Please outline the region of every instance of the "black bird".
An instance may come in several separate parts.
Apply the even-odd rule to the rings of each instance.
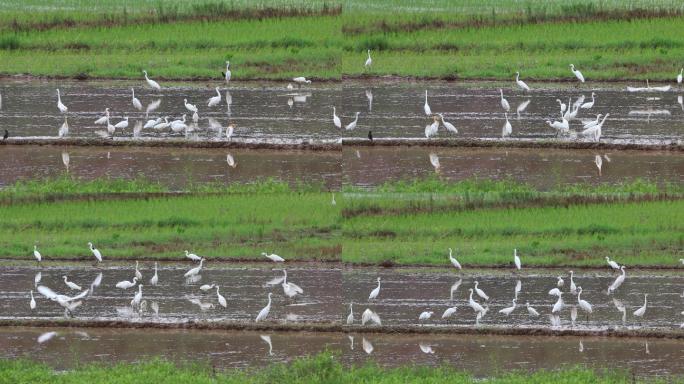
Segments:
[[[369,129],[368,136],[368,138],[372,143],[373,139],[372,130],[371,132]]]
[[[9,137],[9,133],[8,130],[5,129],[3,139],[3,141],[7,139]]]

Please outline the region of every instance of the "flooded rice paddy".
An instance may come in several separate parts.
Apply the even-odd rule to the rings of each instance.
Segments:
[[[679,375],[684,374],[684,365],[676,363],[684,360],[684,349],[682,340],[578,337],[539,337],[517,336],[364,334],[360,333],[257,332],[140,329],[60,328],[2,327],[0,331],[0,358],[30,357],[47,363],[57,369],[68,369],[79,363],[120,361],[135,362],[158,356],[180,362],[206,363],[220,369],[258,367],[274,362],[283,362],[328,350],[335,352],[343,363],[360,365],[369,361],[391,367],[413,364],[439,366],[445,364],[481,377],[492,376],[508,370],[531,371],[541,369],[551,370],[579,365],[599,369],[619,369],[628,371],[639,377]],[[40,335],[53,330],[59,333],[42,344],[36,343]]]
[[[134,267],[98,269],[88,266],[54,267],[47,268],[9,267],[3,268],[4,283],[0,292],[0,310],[4,319],[61,318],[66,314],[61,306],[36,293],[37,309],[31,310],[29,306],[29,291],[36,289],[36,279],[59,294],[74,295],[81,291],[69,289],[63,281],[63,275],[86,290],[101,272],[100,283],[72,314],[76,319],[169,322],[183,322],[190,319],[253,322],[256,315],[266,304],[268,291],[274,294],[269,321],[280,323],[343,323],[347,317],[350,303],[354,303],[357,325],[364,309],[369,308],[376,312],[386,326],[417,325],[441,327],[476,325],[476,314],[468,305],[468,290],[477,281],[490,300],[475,299],[490,310],[477,324],[510,327],[552,327],[551,309],[557,299],[547,293],[556,286],[558,275],[564,276],[565,307],[560,314],[560,327],[594,330],[620,327],[676,330],[684,320],[680,313],[684,307],[684,275],[680,272],[640,272],[627,269],[627,279],[614,293],[608,295],[608,288],[620,274],[596,270],[578,271],[573,281],[583,288],[582,298],[593,304],[593,312],[589,316],[577,308],[577,296],[568,293],[570,282],[568,271],[529,270],[518,275],[507,271],[469,271],[465,273],[415,269],[349,269],[293,267],[288,269],[288,281],[300,286],[305,292],[294,299],[286,297],[281,286],[283,271],[269,267],[240,267],[208,266],[197,279],[188,280],[182,275],[193,266],[160,266],[158,286],[151,286],[146,283],[152,276],[151,263],[146,262],[141,265],[144,286],[143,297],[146,303],[141,310],[133,310],[130,303],[137,290],[133,287],[126,290],[114,287],[117,282],[134,278]],[[227,302],[227,308],[219,307],[215,289],[204,292],[199,288],[205,284],[218,284]],[[642,306],[645,292],[649,294],[647,314],[642,318],[632,317],[632,312]],[[518,305],[509,317],[498,311],[509,306],[516,295]],[[377,286],[377,277],[381,278],[381,292],[376,300],[369,300],[369,293]],[[447,308],[456,306],[457,313],[446,321],[440,318]],[[435,311],[435,316],[428,321],[418,321],[418,315],[424,311]],[[539,317],[530,317],[525,306],[527,302],[540,313]]]

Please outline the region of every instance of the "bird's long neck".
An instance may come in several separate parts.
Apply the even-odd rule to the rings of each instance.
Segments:
[[[647,295],[645,295],[644,300],[644,306],[648,305],[647,304]]]
[[[607,118],[609,116],[607,115],[603,117],[603,119],[599,125],[602,125]]]
[[[472,302],[473,293],[472,289],[470,292],[469,298]]]

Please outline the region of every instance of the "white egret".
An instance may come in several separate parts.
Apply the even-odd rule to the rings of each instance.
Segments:
[[[556,302],[553,306],[552,309],[552,313],[556,313],[561,311],[564,305],[564,303],[562,299],[562,292],[559,292],[557,301]]]
[[[36,308],[36,302],[33,295],[33,290],[31,290],[30,293],[30,309],[32,310]]]
[[[380,317],[373,311],[369,309],[366,309],[362,314],[362,325],[364,325],[369,321],[376,324],[377,325],[382,325]]]
[[[37,247],[38,246],[34,244],[34,250],[33,252],[34,256],[38,263],[40,263],[42,260],[42,256],[40,252],[38,251]]]
[[[348,325],[352,325],[354,320],[353,307],[353,303],[350,303],[349,307],[350,311],[349,315],[347,316],[346,323]]]
[[[564,285],[564,281],[562,277],[563,276],[558,276],[557,285],[558,287],[562,287]]]
[[[226,68],[224,73],[222,73],[223,76],[227,84],[228,83],[231,81],[232,73],[230,69],[230,62],[228,61],[226,61]]]
[[[261,255],[266,257],[272,261],[275,262],[283,262],[286,260],[276,254],[268,254],[264,252],[262,252]]]
[[[548,295],[560,297],[562,293],[558,288],[552,288],[548,293]]]
[[[268,304],[260,311],[255,319],[255,322],[258,322],[266,319],[266,318],[269,314],[271,306],[272,301],[271,300],[272,292],[268,292]]]
[[[439,116],[442,123],[447,130],[448,131],[457,135],[458,131],[454,125],[450,123],[445,121],[443,116],[440,112],[438,115]]]
[[[431,345],[428,344],[423,342],[419,342],[419,347],[423,353],[428,354],[434,354],[434,350],[433,350]]]
[[[38,286],[37,285],[42,279],[42,273],[43,272],[39,271],[35,274],[34,279],[34,286]]]
[[[611,260],[610,260],[609,256],[607,256],[605,257],[606,261],[611,268],[615,270],[620,270],[620,266],[615,261]]]
[[[425,135],[428,139],[432,136],[436,135],[438,133],[439,121],[437,117],[433,117],[433,123],[429,125],[426,126],[425,131]]]
[[[595,164],[598,169],[599,175],[600,176],[601,176],[602,168],[602,163],[603,163],[602,159],[600,155],[596,155],[595,158]]]
[[[150,87],[157,90],[161,90],[161,87],[156,81],[149,79],[148,74],[146,70],[143,70],[143,71],[146,81]]]
[[[89,290],[85,290],[75,296],[71,297],[64,295],[58,294],[53,291],[49,288],[41,285],[37,287],[38,292],[52,301],[56,302],[66,309],[66,311],[70,312],[78,306],[77,301],[78,300],[88,295]]]
[[[132,88],[131,87],[132,95],[132,103],[134,107],[135,108],[140,111],[141,111],[143,107],[142,104],[139,99],[135,97],[134,89]]]
[[[161,123],[164,120],[160,117],[156,119],[151,119],[149,120],[144,124],[143,128],[152,128]]]
[[[124,120],[121,121],[114,125],[115,129],[123,129],[127,128],[129,124],[129,119],[127,115]]]
[[[99,287],[102,281],[103,277],[103,275],[101,271],[91,283],[90,286],[90,293],[92,294],[94,290],[94,288]]]
[[[199,116],[197,112],[194,112],[192,118],[193,122],[196,123],[199,121]]]
[[[559,99],[556,99],[560,106],[560,111],[562,115],[566,110],[568,106]]]
[[[304,84],[310,84],[312,80],[308,80],[304,77],[296,77],[292,79],[296,84],[297,82],[299,89]]]
[[[105,124],[107,121],[109,117],[109,108],[105,108],[105,115],[95,120],[94,124],[99,125]]]
[[[425,90],[425,96],[424,111],[426,115],[427,116],[433,115],[432,114],[431,109],[428,103],[427,95],[429,91]]]
[[[334,106],[332,106],[333,110],[333,123],[336,128],[341,128],[341,122],[340,118],[336,115],[336,107]]]
[[[620,266],[621,273],[615,280],[608,289],[608,293],[610,294],[616,290],[621,286],[624,281],[626,277],[625,266]]]
[[[521,268],[521,262],[520,258],[517,254],[517,249],[514,249],[514,263],[517,270],[520,270]]]
[[[569,123],[567,119],[563,117],[561,122],[557,121],[552,122],[549,120],[545,121],[549,126],[553,128],[557,131],[556,134],[565,134],[569,132]]]
[[[423,311],[419,316],[419,321],[425,321],[430,319],[434,313],[433,311]]]
[[[355,120],[347,125],[345,127],[346,130],[353,130],[355,129],[357,125],[358,119],[360,112],[356,112],[355,116]]]
[[[469,306],[476,312],[480,313],[484,312],[484,308],[472,298],[473,296],[473,290],[471,287],[469,290]]]
[[[108,116],[106,124],[107,128],[107,131],[110,136],[113,136],[116,130],[116,128],[112,123],[111,125],[110,121]],[[109,152],[108,153],[109,155]]]
[[[585,79],[582,73],[578,70],[576,70],[574,64],[570,64],[570,66],[571,70],[578,80],[582,83],[586,82],[585,81]]]
[[[503,91],[504,90],[500,89],[500,93],[501,105],[503,109],[507,112],[510,111],[510,105],[506,99],[504,97]]]
[[[478,281],[474,281],[474,289],[478,296],[487,301],[489,300],[489,296],[485,294],[485,292],[481,289],[478,287],[479,283]]]
[[[633,312],[633,315],[637,317],[643,317],[646,311],[647,307],[647,298],[648,294],[646,292],[644,295],[644,302],[643,306],[639,308]]]
[[[190,259],[191,260],[196,262],[202,260],[202,258],[195,254],[191,253],[190,253],[186,250],[185,249],[185,254],[186,258]]]
[[[578,287],[577,301],[581,309],[588,313],[592,313],[593,312],[591,304],[585,300],[581,299],[582,287]]]
[[[191,112],[197,112],[198,110],[196,106],[187,102],[187,99],[184,99],[184,105],[187,110]]]
[[[205,284],[201,286],[200,285],[200,290],[203,290],[201,291],[206,292],[215,288],[213,287],[216,287],[216,284]]]
[[[592,101],[590,102],[585,103],[581,104],[580,108],[585,109],[589,109],[593,107],[595,102],[595,92],[592,92],[591,97],[592,95]]]
[[[208,107],[212,107],[217,105],[221,103],[222,97],[219,90],[219,86],[215,88],[217,95],[218,96],[211,97],[208,101]]]
[[[135,270],[135,277],[139,278],[138,279],[138,280],[142,280],[143,278],[141,272],[139,270],[139,264],[137,260],[136,259]]]
[[[50,340],[58,334],[57,332],[53,331],[49,332],[47,332],[42,334],[37,338],[37,342],[40,344],[44,343]]]
[[[186,120],[186,114],[182,114],[182,119],[172,121],[169,125],[172,130],[177,131],[181,131],[187,129],[187,125],[185,124]]]
[[[217,284],[216,289],[216,293],[218,301],[221,306],[225,308],[227,307],[227,302],[224,296],[222,296],[219,292],[219,287]]]
[[[168,122],[168,117],[164,117],[163,119],[164,121],[163,123],[161,122],[153,126],[155,127],[152,128],[157,129],[165,129],[169,127],[170,126],[170,122]]]
[[[573,271],[569,271],[570,275],[570,291],[572,294],[576,294],[576,289],[577,291],[576,285],[574,282],[574,273]]]
[[[523,111],[524,112],[531,102],[532,101],[528,99],[520,103],[516,109],[516,113],[519,120],[520,119],[520,115]]]
[[[449,259],[453,266],[458,269],[461,270],[462,268],[461,264],[457,261],[457,259],[452,256],[452,250],[453,249],[449,248]]]
[[[74,290],[81,290],[81,287],[78,285],[74,283],[67,280],[67,276],[63,276],[64,283],[71,289]]]
[[[593,125],[588,128],[584,129],[580,134],[583,136],[592,138],[593,140],[597,142],[599,141],[602,134],[602,127],[605,121],[610,115],[608,112],[599,123]]]
[[[600,118],[604,115],[600,114],[597,114],[596,119],[587,121],[585,120],[583,127],[583,129],[591,128],[592,127],[600,123]]]
[[[379,276],[377,279],[377,287],[372,290],[369,296],[369,300],[373,300],[377,298],[380,292],[381,286],[381,279]]]
[[[234,133],[235,125],[230,123],[226,129],[226,136],[229,141],[232,137]]]
[[[505,315],[508,316],[515,310],[516,306],[516,299],[513,299],[512,302],[512,306],[501,309],[499,312],[500,313]]]
[[[136,278],[135,276],[132,281],[126,281],[126,280],[118,282],[115,286],[117,287],[115,288],[126,289],[130,288],[134,286],[135,286],[138,280],[137,276]]]
[[[456,313],[457,311],[457,307],[450,307],[445,310],[442,316],[442,319],[446,319],[450,317]]]
[[[150,112],[155,111],[159,107],[161,103],[161,99],[158,99],[154,101],[150,103],[149,103],[146,109],[145,117],[147,117]]]
[[[676,80],[678,84],[682,84],[683,76],[683,74],[684,68],[681,68],[680,71],[681,72],[677,75]]]
[[[297,294],[303,294],[303,292],[302,288],[295,284],[287,281],[287,271],[283,269],[284,277],[282,284],[281,282],[282,289],[283,287],[284,294],[290,298],[294,298]]]
[[[203,266],[204,258],[201,258],[200,261],[199,266],[191,269],[184,274],[184,278],[185,276],[186,278],[198,275],[201,271]]]
[[[453,296],[454,292],[456,292],[462,283],[462,279],[460,277],[459,280],[454,283],[450,288],[450,300],[453,300]]]
[[[619,312],[622,313],[622,320],[623,324],[626,323],[626,312],[627,314],[626,308],[622,302],[622,301],[619,300],[615,298],[613,298],[613,301],[614,305]]]
[[[158,266],[156,261],[155,263],[154,270],[154,274],[152,278],[150,279],[150,283],[152,286],[156,286],[158,283]]]
[[[370,49],[367,50],[368,56],[368,57],[366,61],[365,62],[364,67],[366,68],[370,68],[372,64],[372,61],[370,53]]]
[[[540,316],[539,315],[538,311],[534,308],[529,305],[529,302],[526,302],[526,306],[529,316],[536,317]]]
[[[507,115],[507,113],[505,113],[505,123],[502,128],[502,137],[509,137],[512,133],[512,126],[509,121]]]
[[[58,89],[57,88],[58,101],[57,106],[61,113],[66,113],[68,112],[68,108],[62,103],[61,98],[60,90]]]
[[[131,307],[139,306],[142,299],[142,291],[143,285],[141,284],[139,285],[138,286],[138,291],[134,296],[134,297],[131,302]]]
[[[520,73],[518,72],[516,72],[516,82],[519,87],[524,91],[530,91],[530,87],[523,81],[519,79]]]

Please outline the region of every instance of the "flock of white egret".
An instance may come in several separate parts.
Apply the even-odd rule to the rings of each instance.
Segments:
[[[594,312],[592,304],[581,296],[587,293],[576,281],[582,279],[569,270],[569,276],[560,276],[552,283],[548,295],[556,297],[555,302],[549,302],[548,314],[551,326],[558,327],[562,325],[560,315],[566,309],[570,310],[571,323],[574,327],[578,314],[578,309],[586,313],[587,318]],[[65,311],[65,316],[70,315],[103,281],[101,272],[86,290],[64,275],[63,280],[68,290],[80,292],[73,296],[58,293],[44,285],[39,285],[42,275],[39,271],[34,278],[34,285],[39,293],[62,306]],[[468,288],[467,305],[474,313],[476,326],[488,312],[491,298],[475,278],[472,288]],[[146,303],[143,299],[143,277],[136,260],[132,280],[117,281],[115,287],[124,291],[137,286],[137,290],[130,302],[131,309],[141,312],[146,310]],[[378,276],[377,285],[370,292],[366,309],[362,313],[360,321],[362,326],[369,324],[382,325],[381,316],[371,308],[372,304],[379,304],[385,298],[382,294],[382,281]],[[303,294],[305,290],[288,279],[287,270],[283,269],[283,276],[269,283],[268,286],[281,285],[285,298],[292,300]],[[618,274],[615,279],[605,292],[610,297],[627,281],[625,267],[606,256],[606,264]],[[198,282],[206,259],[186,250],[185,257],[198,265],[188,270],[183,276],[186,282]],[[447,321],[456,315],[459,308],[454,305],[454,295],[464,280],[460,279],[449,289],[450,295],[447,307],[443,311],[441,318]],[[510,306],[499,310],[500,314],[508,316],[521,306],[517,301],[522,289],[522,281],[518,279],[514,288]],[[217,303],[226,309],[227,303],[225,297],[220,294],[220,286],[214,283],[201,285],[198,289],[205,293],[215,289]],[[268,292],[267,297],[267,304],[256,316],[254,322],[265,321],[269,316],[273,302],[272,298],[273,292]],[[632,311],[632,316],[639,319],[645,317],[648,307],[648,294],[644,293],[643,305]],[[427,323],[433,316],[438,308],[431,308],[421,312],[418,316],[419,323]],[[454,256],[450,247],[448,261],[455,270],[461,271],[464,267]],[[627,311],[626,306],[619,300],[614,298],[613,303],[622,314],[622,322],[626,323]],[[512,261],[516,275],[522,268],[522,261],[515,248]],[[529,317],[540,317],[540,309],[531,306],[528,300],[524,305]],[[157,262],[154,263],[154,274],[149,280],[150,287],[158,285],[160,280]],[[263,252],[262,256],[275,263],[284,263],[285,259],[276,254],[270,254]],[[356,323],[353,307],[353,303],[349,303],[349,313],[346,319],[346,325],[352,325]],[[102,262],[102,254],[88,242],[88,247],[98,264]],[[203,311],[214,308],[215,304],[191,299]],[[37,247],[34,245],[34,256],[39,265],[43,258]],[[567,304],[562,295],[576,295],[574,304]],[[33,311],[36,307],[36,300],[30,290],[30,307]],[[564,277],[569,280],[568,290],[564,292],[566,286]],[[158,314],[158,304],[154,301],[154,311]],[[478,302],[473,295],[478,296],[482,301]],[[684,259],[679,260],[684,265]]]

